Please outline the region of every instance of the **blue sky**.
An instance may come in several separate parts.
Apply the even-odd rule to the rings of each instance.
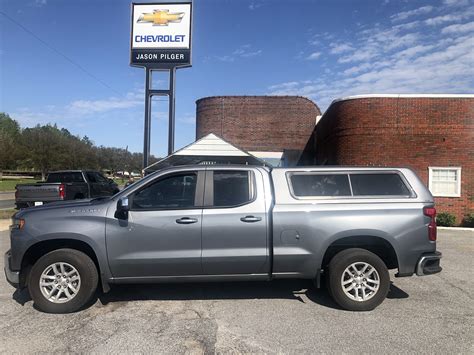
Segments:
[[[216,95],[301,95],[314,100],[323,111],[336,97],[369,93],[472,93],[474,88],[474,4],[472,0],[399,1],[395,0],[330,0],[326,1],[294,0],[196,0],[194,4],[193,67],[178,70],[176,106],[176,149],[195,140],[195,101],[202,97]],[[143,103],[144,69],[129,67],[130,1],[112,0],[0,0],[1,11],[34,33],[39,40],[0,14],[1,37],[0,52],[0,110],[8,113],[24,127],[51,122],[69,129],[73,134],[86,135],[99,145],[127,147],[133,151],[141,151],[143,139]],[[167,148],[167,116],[165,102],[155,102],[153,108],[152,137],[152,153],[163,157]],[[72,60],[75,65],[57,53],[54,49]],[[92,75],[85,74],[77,65]]]

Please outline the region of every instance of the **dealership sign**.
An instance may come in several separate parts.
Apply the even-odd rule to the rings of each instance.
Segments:
[[[191,2],[182,2],[178,3],[132,3],[131,51],[130,64],[134,66],[140,66],[161,68],[182,67],[191,65],[191,46],[192,6]]]

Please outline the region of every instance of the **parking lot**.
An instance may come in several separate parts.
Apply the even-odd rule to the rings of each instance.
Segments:
[[[344,352],[351,353],[472,353],[474,349],[473,315],[474,273],[474,231],[439,231],[438,249],[443,252],[443,273],[430,277],[394,278],[388,298],[378,309],[367,313],[352,313],[338,309],[324,290],[315,290],[308,281],[285,281],[246,283],[189,284],[117,286],[108,294],[101,296],[93,306],[78,313],[67,315],[53,315],[41,313],[35,310],[27,292],[17,292],[0,277],[0,352],[100,352],[209,353],[221,352],[298,353]],[[0,231],[0,250],[3,254],[9,247],[8,231]]]

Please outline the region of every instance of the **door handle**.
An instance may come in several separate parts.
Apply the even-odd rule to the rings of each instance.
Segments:
[[[198,222],[198,220],[194,218],[187,217],[183,217],[176,220],[176,223],[181,224],[192,224]]]
[[[239,219],[243,222],[250,223],[252,223],[257,222],[262,220],[262,218],[260,217],[250,216],[246,216]]]

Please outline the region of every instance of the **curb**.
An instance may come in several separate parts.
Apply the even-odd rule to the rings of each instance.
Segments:
[[[474,228],[464,227],[446,227],[438,226],[437,229],[440,230],[444,230],[461,231],[473,231],[474,233]]]

